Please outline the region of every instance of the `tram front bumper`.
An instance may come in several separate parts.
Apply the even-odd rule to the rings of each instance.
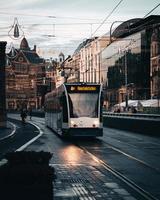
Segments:
[[[103,136],[103,128],[71,128],[67,129],[62,129],[62,132],[64,136],[76,136],[81,137],[79,136],[85,137],[83,136],[90,137]]]

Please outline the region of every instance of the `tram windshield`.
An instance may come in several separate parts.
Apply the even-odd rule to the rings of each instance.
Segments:
[[[90,117],[94,118],[98,117],[98,93],[70,93],[69,95],[68,93],[69,100],[70,112],[70,116],[71,118],[86,117]]]

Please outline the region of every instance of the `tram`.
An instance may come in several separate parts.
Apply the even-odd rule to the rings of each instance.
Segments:
[[[60,86],[45,96],[45,124],[59,134],[63,136],[90,136],[97,137],[103,135],[102,112],[102,105],[103,101],[102,92],[102,84],[84,83],[65,83]]]

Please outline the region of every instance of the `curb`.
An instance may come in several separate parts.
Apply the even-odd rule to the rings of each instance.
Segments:
[[[16,150],[14,151],[21,151],[25,149],[26,148],[41,136],[43,135],[43,131],[36,125],[35,124],[30,122],[30,124],[31,124],[37,128],[40,133],[39,132],[38,136],[35,137],[31,140]],[[7,136],[2,139],[0,139],[0,141],[4,139],[6,139],[12,136],[12,134],[13,136],[16,130],[16,128],[15,124],[14,124],[10,122],[9,122],[14,128],[14,129],[9,136]],[[7,159],[4,159],[0,160],[0,166],[6,164],[7,163]]]
[[[16,125],[13,123],[8,121],[8,123],[10,123],[13,128],[13,131],[8,135],[2,138],[0,138],[0,141],[7,139],[10,137],[11,137],[15,134],[16,130]]]

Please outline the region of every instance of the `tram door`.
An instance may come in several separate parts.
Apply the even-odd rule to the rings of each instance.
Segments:
[[[61,132],[62,128],[62,118],[63,120],[62,111],[61,96],[61,95],[58,91],[57,96],[57,131],[60,132]]]

